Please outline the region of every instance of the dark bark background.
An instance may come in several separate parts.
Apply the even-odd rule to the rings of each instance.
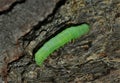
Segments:
[[[120,83],[120,0],[0,0],[0,83],[45,83],[88,83],[86,82],[95,83]],[[48,40],[54,36],[62,30],[73,24],[80,24],[84,22],[89,23],[91,27],[90,33],[76,40],[74,40],[59,49],[53,53],[51,55],[44,63],[40,68],[34,61],[34,53]]]

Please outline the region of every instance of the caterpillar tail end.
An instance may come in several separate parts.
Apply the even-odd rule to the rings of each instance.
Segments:
[[[35,61],[37,65],[42,66],[44,61],[42,58],[36,55],[35,56]]]

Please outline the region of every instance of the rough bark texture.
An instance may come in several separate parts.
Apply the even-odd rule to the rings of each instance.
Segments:
[[[17,2],[18,0],[0,0],[0,12],[7,10],[11,7],[10,6]],[[19,0],[20,1],[22,0]]]
[[[120,83],[120,0],[12,0],[8,3],[7,0],[1,0],[0,3],[0,76],[1,74],[0,82],[4,81],[10,83],[49,83],[84,83],[88,82],[93,83]],[[51,54],[51,55],[44,63],[42,67],[37,66],[34,61],[34,54],[40,46],[41,46],[48,40],[65,28],[73,24],[79,24],[83,22],[87,22],[91,25],[91,29],[89,33],[85,36],[81,38],[67,44],[63,47]],[[11,5],[14,4],[16,5]]]
[[[50,1],[44,0],[45,1],[39,0],[25,0],[18,4],[14,5],[14,7],[12,6],[9,7],[13,7],[12,9],[10,8],[8,8],[8,10],[4,11],[5,9],[6,8],[0,10],[2,11],[3,10],[1,13],[0,18],[0,55],[0,72],[3,77],[6,77],[9,69],[10,68],[6,69],[8,66],[8,64],[20,58],[23,54],[24,49],[23,48],[21,44],[20,46],[20,42],[22,45],[22,40],[20,41],[18,40],[23,38],[21,37],[28,33],[31,29],[40,22],[47,18],[48,15],[52,14],[53,11],[55,7],[58,0],[54,1],[55,0],[48,0]],[[0,3],[4,5],[3,6],[6,6],[8,3],[9,5],[13,2],[11,0],[11,2],[4,0],[6,1],[4,1]],[[0,6],[2,7],[2,5]]]

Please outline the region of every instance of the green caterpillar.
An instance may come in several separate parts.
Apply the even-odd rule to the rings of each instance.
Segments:
[[[81,24],[83,25],[73,26],[71,27],[66,29],[60,33],[58,34],[54,37],[45,43],[35,54],[35,60],[37,65],[41,66],[45,59],[47,59],[47,58],[51,53],[59,48],[70,41],[79,37],[80,37],[85,34],[88,33],[89,29],[89,25],[87,24]]]

